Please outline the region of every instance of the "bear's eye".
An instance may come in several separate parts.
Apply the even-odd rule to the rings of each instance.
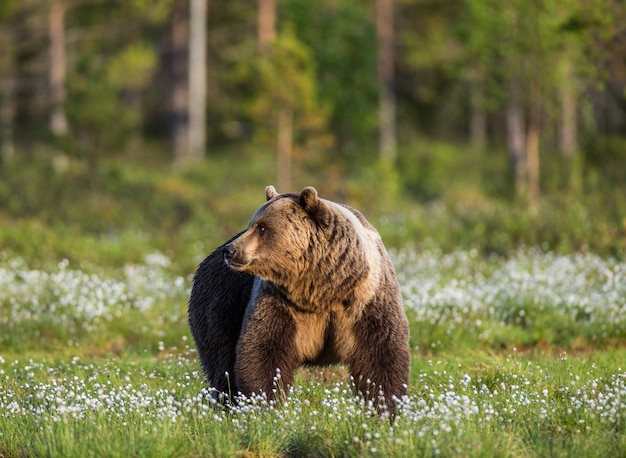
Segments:
[[[262,235],[263,234],[265,233],[266,229],[266,227],[264,225],[258,224],[256,230],[257,228],[257,232]]]

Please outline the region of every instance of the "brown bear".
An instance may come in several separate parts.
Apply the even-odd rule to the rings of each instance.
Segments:
[[[381,392],[388,401],[406,394],[409,371],[408,325],[394,269],[378,232],[359,212],[349,207],[320,198],[313,187],[304,188],[299,194],[279,194],[271,185],[266,190],[266,201],[251,218],[247,229],[217,249],[201,263],[195,275],[189,303],[189,323],[209,385],[222,393],[250,395],[264,393],[271,399],[276,396],[276,374],[279,369],[282,386],[291,386],[295,369],[302,364],[325,365],[342,362],[348,366],[357,389],[368,399],[380,399]]]

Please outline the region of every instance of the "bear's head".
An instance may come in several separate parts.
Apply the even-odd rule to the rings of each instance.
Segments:
[[[318,197],[317,191],[312,187],[307,187],[297,194],[279,194],[271,185],[266,190],[266,201],[253,215],[246,230],[223,248],[224,261],[234,270],[248,273],[279,286],[281,291],[302,309],[314,310],[320,304],[336,303],[349,304],[365,304],[377,290],[384,248],[379,234],[358,211]]]
[[[246,272],[277,283],[305,272],[323,254],[319,251],[327,245],[322,242],[326,237],[332,214],[328,201],[319,198],[314,187],[306,187],[298,194],[279,194],[273,186],[268,186],[265,191],[267,200],[254,214],[249,223],[247,230],[224,248],[224,260],[233,270]]]

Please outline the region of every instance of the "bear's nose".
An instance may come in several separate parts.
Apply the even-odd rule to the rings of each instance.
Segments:
[[[228,259],[230,259],[234,256],[235,252],[234,248],[229,244],[223,248],[223,253],[224,259],[230,260]]]

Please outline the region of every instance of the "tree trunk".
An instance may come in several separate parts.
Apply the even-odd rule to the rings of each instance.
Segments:
[[[396,157],[396,133],[395,110],[395,96],[393,91],[394,69],[394,60],[393,47],[394,39],[393,0],[377,0],[376,4],[378,48],[378,77],[380,89],[379,110],[379,154],[384,161],[394,164]]]
[[[67,134],[68,130],[68,124],[64,109],[65,97],[66,63],[64,18],[66,9],[66,6],[62,0],[53,0],[49,12],[49,32],[50,48],[49,79],[51,103],[50,122],[50,128],[53,134],[57,136],[62,136]]]
[[[563,156],[569,159],[573,158],[578,148],[577,132],[576,128],[577,120],[577,101],[575,84],[569,79],[573,77],[569,71],[560,87],[560,106],[561,116],[559,128],[559,148]]]
[[[509,159],[513,169],[515,189],[516,196],[520,197],[525,194],[526,184],[526,176],[524,156],[525,155],[524,136],[524,132],[521,102],[521,89],[519,79],[515,78],[509,84],[509,91],[506,112],[507,144]]]
[[[171,92],[170,96],[171,130],[171,139],[173,151],[174,161],[178,163],[184,162],[188,155],[189,147],[188,143],[189,131],[188,106],[188,57],[189,35],[189,11],[188,6],[189,0],[174,0],[173,4],[171,30]]]
[[[276,135],[277,143],[277,185],[280,192],[291,192],[291,176],[292,160],[293,138],[293,114],[287,107],[278,107],[277,118],[277,131]],[[270,51],[276,36],[276,0],[259,0],[258,11],[258,51],[260,56],[266,56]]]
[[[477,150],[482,151],[486,148],[487,130],[487,116],[485,108],[483,82],[478,71],[473,71],[474,74],[470,83],[470,144]]]
[[[540,166],[539,149],[541,113],[541,89],[537,82],[534,82],[530,89],[528,121],[526,143],[526,151],[527,177],[528,181],[527,192],[528,201],[531,211],[535,212],[536,210],[540,192],[539,186],[540,182]]]
[[[5,75],[0,82],[0,163],[6,163],[14,156],[15,152],[13,141],[13,125],[15,113],[15,78],[11,75]]]
[[[189,102],[188,106],[189,124],[189,158],[202,158],[206,148],[206,30],[207,0],[191,0],[189,70]]]
[[[275,33],[276,10],[276,0],[259,0],[258,15],[258,47],[260,56],[268,53],[275,38],[276,32]]]
[[[559,149],[566,162],[566,185],[570,190],[579,191],[582,187],[582,165],[578,154],[577,121],[577,112],[578,108],[577,91],[575,76],[570,63],[567,61],[567,66],[565,71],[563,80],[560,86],[560,117],[558,129]]]
[[[277,150],[278,154],[277,173],[278,189],[283,193],[292,191],[291,176],[292,145],[293,143],[293,115],[290,110],[284,108],[280,108],[278,113],[277,124]]]

